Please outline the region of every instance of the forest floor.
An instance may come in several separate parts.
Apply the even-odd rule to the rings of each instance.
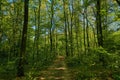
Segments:
[[[40,72],[40,76],[35,80],[71,80],[71,77],[70,79],[71,75],[67,67],[65,62],[65,58],[62,56],[58,56],[51,66],[50,66],[45,70]]]

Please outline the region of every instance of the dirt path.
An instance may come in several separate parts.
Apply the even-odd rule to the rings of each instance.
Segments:
[[[65,63],[64,58],[63,56],[58,56],[58,58],[54,61],[53,65],[52,65],[47,69],[45,71],[41,71],[39,78],[36,80],[71,80],[70,77],[70,73],[69,73]]]

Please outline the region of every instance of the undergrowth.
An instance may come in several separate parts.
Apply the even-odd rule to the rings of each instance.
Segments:
[[[108,79],[116,80],[120,80],[120,69],[119,71],[120,67],[120,57],[117,55],[119,54],[109,53],[107,51],[100,47],[100,48],[93,49],[89,49],[89,51],[85,54],[81,54],[78,56],[70,57],[66,59],[66,63],[68,67],[69,69],[70,67],[70,69],[73,74],[73,79],[76,80],[110,80]]]

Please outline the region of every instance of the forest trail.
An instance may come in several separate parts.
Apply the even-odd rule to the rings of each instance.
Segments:
[[[48,67],[49,68],[45,70],[40,72],[40,76],[36,79],[39,80],[72,80],[70,78],[70,74],[68,69],[67,68],[65,63],[65,59],[64,56],[58,56],[52,65]]]

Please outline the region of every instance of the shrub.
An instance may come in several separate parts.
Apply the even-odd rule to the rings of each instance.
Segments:
[[[120,71],[117,71],[113,73],[113,78],[116,80],[120,80]]]
[[[76,67],[80,65],[80,59],[77,57],[70,57],[66,60],[66,64],[69,66],[67,67]]]

